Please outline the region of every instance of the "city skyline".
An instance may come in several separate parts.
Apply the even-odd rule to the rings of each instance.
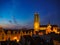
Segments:
[[[59,22],[60,16],[60,12],[59,14],[60,8],[59,4],[60,6],[59,0],[58,1],[56,0],[0,0],[0,24],[2,27],[9,28],[14,28],[18,27],[16,28],[25,27],[33,27],[33,24],[34,20],[33,22],[34,18],[34,13],[37,12],[39,13],[40,19],[40,24],[42,24],[45,25],[43,24],[47,25],[49,21],[49,19],[51,24],[55,24],[59,26],[60,26],[60,20]]]

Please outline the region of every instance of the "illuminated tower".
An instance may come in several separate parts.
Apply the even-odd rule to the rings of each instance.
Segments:
[[[39,21],[39,17],[38,13],[35,13],[34,16],[34,31],[38,31],[39,29],[39,24],[40,26],[39,22],[40,23]]]

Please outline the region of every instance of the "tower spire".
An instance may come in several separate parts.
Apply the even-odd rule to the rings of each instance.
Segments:
[[[38,31],[39,29],[39,24],[40,26],[39,21],[39,15],[40,14],[36,13],[34,15],[34,31]]]

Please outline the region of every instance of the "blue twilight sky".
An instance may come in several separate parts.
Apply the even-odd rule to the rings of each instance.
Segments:
[[[58,0],[0,0],[0,25],[5,28],[16,28],[27,27],[31,28],[29,27],[33,27],[34,13],[37,12],[39,13],[40,19],[40,24],[48,24],[49,21],[49,19],[51,24],[55,24],[60,25],[60,1]]]

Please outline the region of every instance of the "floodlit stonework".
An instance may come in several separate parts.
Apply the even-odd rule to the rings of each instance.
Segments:
[[[56,25],[52,25],[49,23],[46,25],[40,25],[40,20],[39,15],[40,14],[36,13],[34,15],[34,29],[25,30],[27,29],[23,30],[4,30],[0,25],[0,41],[5,41],[9,39],[12,41],[13,40],[17,40],[17,42],[20,40],[21,36],[26,35],[28,35],[33,36],[31,35],[36,34],[37,31],[38,33],[38,35],[43,35],[43,33],[47,34],[53,32],[57,33],[58,35],[60,32],[58,32],[58,26]]]

